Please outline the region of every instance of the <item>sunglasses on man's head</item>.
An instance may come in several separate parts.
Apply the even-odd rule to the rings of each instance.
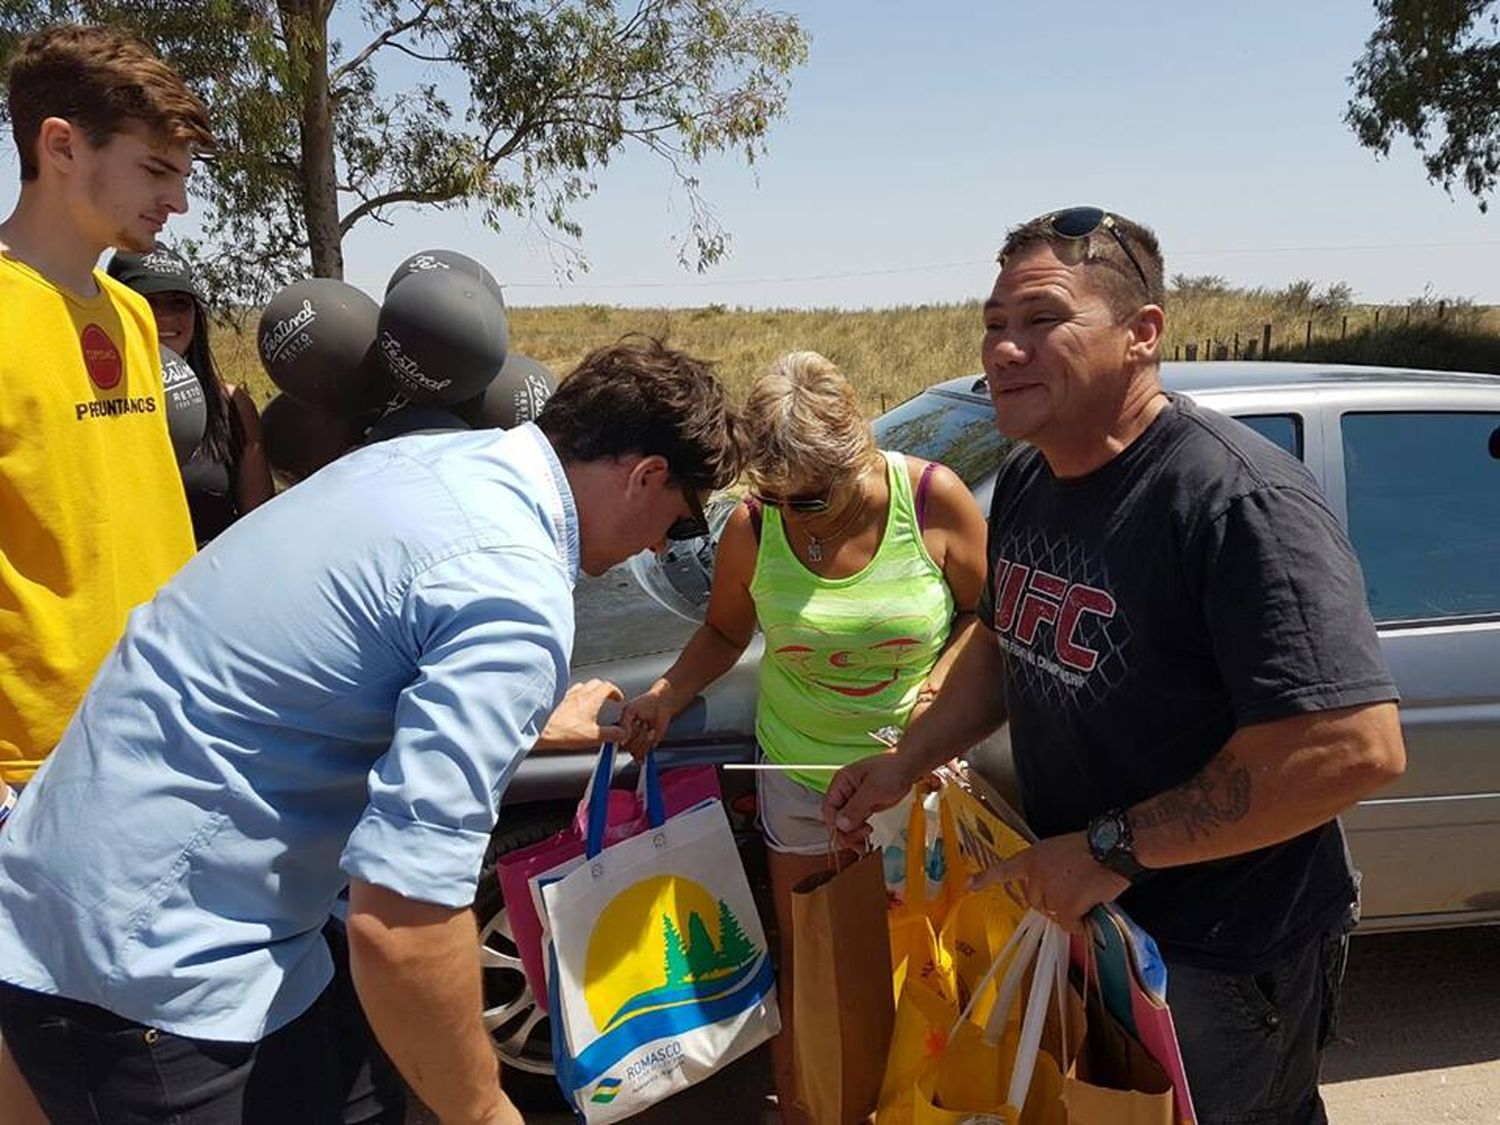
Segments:
[[[1149,297],[1152,289],[1144,270],[1119,227],[1117,217],[1099,207],[1075,207],[1049,214],[1044,220],[1053,235],[1066,240],[1086,240],[1101,228],[1107,231],[1113,237],[1135,269]]]
[[[784,496],[751,490],[750,496],[762,505],[795,512],[801,514],[815,514],[825,512],[830,504],[827,493],[817,496]]]
[[[667,528],[666,537],[672,541],[685,541],[709,535],[709,528],[701,499],[695,491],[684,487],[683,494],[692,510],[691,515],[678,518]]]

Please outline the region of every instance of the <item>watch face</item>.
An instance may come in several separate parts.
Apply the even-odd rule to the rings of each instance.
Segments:
[[[1090,834],[1090,842],[1094,850],[1099,854],[1106,854],[1115,848],[1121,840],[1121,834],[1119,824],[1114,818],[1102,820],[1095,824]]]

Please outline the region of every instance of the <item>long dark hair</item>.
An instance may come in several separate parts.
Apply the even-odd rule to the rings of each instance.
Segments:
[[[233,467],[244,444],[243,427],[214,362],[208,336],[209,317],[203,303],[193,296],[195,322],[193,337],[184,359],[198,377],[205,398],[207,419],[200,450],[208,459]]]

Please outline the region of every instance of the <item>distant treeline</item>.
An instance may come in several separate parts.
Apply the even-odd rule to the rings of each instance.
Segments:
[[[1312,281],[1297,281],[1281,289],[1236,289],[1219,276],[1176,275],[1169,286],[1166,352],[1167,358],[1234,358],[1266,358],[1265,343],[1269,335],[1271,360],[1351,363],[1500,372],[1500,309],[1476,305],[1471,299],[1437,296],[1429,292],[1401,304],[1379,305],[1355,303],[1351,286],[1341,282],[1319,289]]]
[[[790,350],[813,349],[828,355],[851,377],[871,414],[906,398],[933,382],[980,371],[981,301],[872,310],[752,310],[715,305],[677,309],[589,305],[509,309],[512,347],[564,374],[589,351],[635,331],[658,336],[674,346],[714,359],[732,392],[741,397],[755,377],[778,356]],[[1349,285],[1337,283],[1321,288],[1302,280],[1277,290],[1232,288],[1221,277],[1176,275],[1169,286],[1164,356],[1169,359],[1195,344],[1201,358],[1218,351],[1244,357],[1252,339],[1259,359],[1266,325],[1271,325],[1271,358],[1500,372],[1500,308],[1477,306],[1471,300],[1424,295],[1402,305],[1355,304]],[[254,355],[254,315],[245,316],[243,332],[219,330],[214,342],[227,378],[245,383],[262,403],[275,391]]]

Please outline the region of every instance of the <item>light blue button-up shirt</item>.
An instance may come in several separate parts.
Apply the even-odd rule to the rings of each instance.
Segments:
[[[509,432],[407,437],[353,453],[236,523],[136,612],[53,754],[36,775],[0,838],[0,977],[20,987],[91,1003],[153,1027],[201,1038],[250,1042],[306,1011],[331,978],[331,962],[320,931],[349,876],[424,901],[458,908],[470,904],[502,792],[567,685],[578,561],[578,519],[561,465],[539,429],[527,425]]]

